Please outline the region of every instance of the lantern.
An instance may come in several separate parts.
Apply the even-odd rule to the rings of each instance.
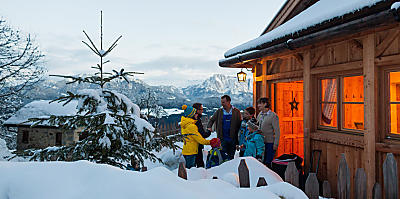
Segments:
[[[241,72],[237,73],[238,82],[246,82],[246,73],[244,73],[241,69]]]

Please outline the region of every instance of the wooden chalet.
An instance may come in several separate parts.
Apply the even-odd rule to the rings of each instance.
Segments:
[[[341,154],[344,153],[353,179],[357,168],[363,168],[367,175],[368,198],[370,198],[375,181],[383,185],[382,165],[387,153],[393,153],[400,166],[400,13],[396,1],[367,0],[287,0],[271,22],[259,37],[227,51],[224,58],[218,62],[221,67],[252,69],[254,81],[253,103],[256,107],[256,100],[261,97],[271,98],[272,108],[280,118],[281,137],[277,156],[284,153],[295,153],[304,157],[305,171],[309,168],[313,150],[321,150],[321,159],[319,163],[318,180],[329,180],[332,190],[337,190],[337,171]],[[318,161],[313,160],[314,170]]]

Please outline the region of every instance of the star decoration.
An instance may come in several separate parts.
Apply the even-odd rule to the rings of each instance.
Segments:
[[[294,109],[298,110],[298,106],[299,102],[297,102],[295,98],[294,98],[292,102],[288,103],[292,106],[291,107],[292,112]]]

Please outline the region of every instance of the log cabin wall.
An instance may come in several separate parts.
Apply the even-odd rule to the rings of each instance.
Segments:
[[[276,82],[288,82],[300,80],[304,80],[304,133],[305,171],[308,171],[312,150],[322,150],[318,174],[318,180],[329,180],[334,194],[336,191],[337,171],[341,153],[345,154],[351,174],[351,180],[354,182],[354,177],[357,168],[365,168],[368,178],[368,190],[372,190],[371,185],[378,181],[383,187],[383,177],[382,166],[387,152],[394,153],[398,165],[400,165],[400,135],[390,133],[390,105],[388,82],[389,72],[400,72],[400,29],[398,25],[369,31],[361,34],[350,35],[340,39],[317,44],[277,55],[262,58],[258,62],[259,66],[255,68],[255,82],[254,107],[257,99],[262,96],[271,97],[271,89]],[[326,128],[320,125],[321,108],[320,99],[321,88],[320,84],[322,79],[334,77],[340,81],[338,88],[338,95],[342,98],[342,90],[346,85],[344,78],[351,76],[363,76],[363,101],[357,100],[349,102],[349,107],[353,104],[364,105],[363,121],[345,128],[343,122],[339,122],[340,128]],[[339,99],[336,106],[345,106],[346,99]],[[337,120],[341,120],[346,110],[340,110]],[[358,91],[353,88],[345,92],[353,93]],[[350,186],[354,191],[354,183]],[[353,82],[346,84],[352,86]],[[397,170],[400,174],[400,166]]]

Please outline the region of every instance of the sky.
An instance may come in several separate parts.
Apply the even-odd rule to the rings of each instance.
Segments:
[[[67,75],[86,74],[95,72],[91,67],[99,62],[99,58],[84,45],[81,41],[88,41],[82,31],[85,30],[98,46],[100,42],[100,11],[103,11],[103,48],[107,48],[122,34],[118,46],[104,59],[112,61],[104,66],[106,71],[123,68],[128,71],[144,72],[135,76],[151,85],[172,85],[181,87],[202,81],[214,74],[220,73],[230,75],[233,79],[239,69],[228,69],[219,67],[218,62],[226,51],[236,46],[259,36],[275,15],[286,0],[251,0],[247,1],[233,0],[211,0],[193,1],[183,0],[149,0],[145,1],[131,0],[118,0],[114,1],[96,0],[71,0],[67,1],[47,0],[2,0],[0,15],[10,26],[34,37],[41,50],[45,55],[45,65],[49,74],[62,74]]]

